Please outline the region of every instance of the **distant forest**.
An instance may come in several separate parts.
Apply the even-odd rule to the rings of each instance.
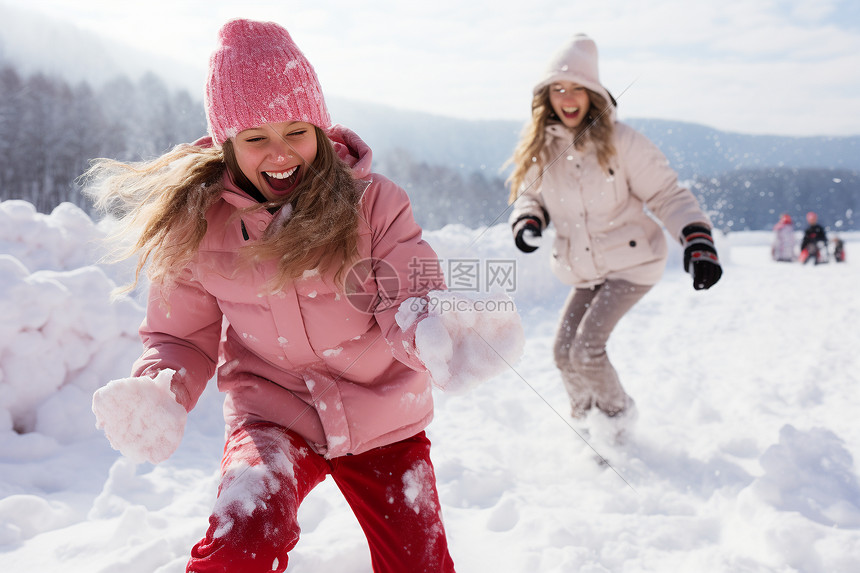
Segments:
[[[852,170],[804,169],[782,167],[763,169],[741,169],[725,173],[718,177],[696,179],[690,186],[716,227],[726,232],[749,230],[770,230],[783,213],[789,213],[798,230],[806,228],[805,214],[810,211],[816,212],[822,225],[832,232],[852,230],[860,230],[860,172]]]
[[[70,202],[91,213],[91,207],[80,191],[78,180],[93,158],[106,157],[132,161],[156,157],[176,144],[193,141],[207,132],[202,103],[183,91],[171,91],[158,76],[148,73],[135,82],[121,76],[95,90],[85,83],[70,85],[63,80],[37,73],[23,78],[13,66],[0,62],[0,200],[21,199],[31,202],[40,212],[48,213],[61,202]],[[782,212],[789,212],[801,226],[805,212],[813,209],[830,230],[859,230],[860,176],[857,171],[814,168],[766,167],[759,169],[734,169],[708,177],[695,177],[687,182],[719,228],[730,231],[770,229]],[[502,177],[497,174],[417,161],[407,150],[396,149],[383,155],[375,154],[375,169],[405,188],[412,200],[416,219],[425,229],[435,229],[456,222],[473,228],[507,221],[507,191]],[[672,143],[657,141],[662,148]]]
[[[89,210],[86,199],[81,196],[76,180],[87,168],[91,159],[105,157],[126,160],[137,160],[154,157],[178,143],[194,140],[205,132],[205,119],[201,105],[184,92],[171,92],[157,76],[147,73],[137,83],[121,76],[95,91],[85,82],[73,86],[62,80],[40,74],[23,77],[11,65],[0,65],[0,199],[27,199],[41,212],[49,213],[59,202],[67,201]]]

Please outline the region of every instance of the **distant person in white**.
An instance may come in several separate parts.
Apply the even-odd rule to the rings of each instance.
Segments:
[[[792,262],[796,259],[795,250],[795,241],[793,221],[789,214],[783,213],[780,218],[779,222],[773,227],[774,235],[774,240],[771,251],[773,260],[780,262]]]
[[[568,393],[573,418],[586,418],[590,413],[610,417],[621,428],[635,419],[634,401],[627,395],[606,353],[607,342],[618,321],[661,279],[668,254],[663,228],[645,210],[649,210],[684,247],[684,268],[692,275],[694,289],[709,289],[720,279],[722,271],[711,234],[711,223],[692,193],[678,184],[677,176],[660,150],[642,135],[616,119],[614,98],[599,81],[597,48],[593,40],[580,33],[555,53],[533,91],[531,118],[512,157],[513,170],[509,179],[512,229],[516,246],[526,253],[536,250],[538,237],[551,221],[556,229],[551,252],[551,267],[558,278],[573,288],[563,308],[554,346],[555,361]]]

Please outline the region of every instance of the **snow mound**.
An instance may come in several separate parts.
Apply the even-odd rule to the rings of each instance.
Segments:
[[[111,299],[111,294],[117,285],[96,263],[99,258],[98,242],[104,235],[82,210],[68,203],[60,205],[49,215],[37,213],[31,204],[23,201],[0,201],[0,315],[3,319],[0,323],[0,430],[23,432],[37,431],[65,442],[93,434],[92,418],[77,415],[88,410],[89,397],[103,383],[125,371],[139,353],[137,326],[143,318],[143,308],[129,298]]]

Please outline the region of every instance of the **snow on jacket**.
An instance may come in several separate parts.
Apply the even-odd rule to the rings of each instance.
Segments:
[[[226,393],[224,411],[228,431],[254,421],[272,421],[301,434],[316,451],[329,458],[361,452],[410,437],[425,428],[434,416],[429,374],[414,352],[414,330],[405,335],[394,320],[401,301],[445,287],[441,273],[416,278],[415,269],[438,263],[437,255],[422,238],[405,191],[384,177],[370,173],[371,151],[358,135],[337,125],[328,132],[339,154],[349,162],[357,176],[368,183],[360,204],[359,258],[373,260],[373,273],[357,273],[351,278],[362,283],[359,296],[344,296],[328,280],[313,271],[275,293],[267,294],[264,287],[276,267],[272,260],[237,273],[238,249],[260,237],[276,217],[264,210],[236,217],[238,211],[255,203],[224,174],[220,200],[207,213],[208,229],[196,256],[173,291],[165,294],[156,283],[151,286],[147,315],[139,331],[146,350],[133,367],[133,376],[148,374],[164,368],[183,369],[186,398],[181,400],[188,410],[193,408],[216,369],[219,389]]]
[[[548,125],[545,152],[545,171],[539,181],[537,166],[527,174],[524,191],[514,204],[510,219],[511,224],[526,216],[537,218],[544,227],[551,221],[556,229],[551,262],[552,270],[562,282],[579,287],[586,287],[601,283],[608,278],[622,279],[636,284],[651,285],[659,281],[665,266],[667,247],[662,227],[645,211],[645,207],[663,223],[671,236],[680,238],[683,227],[694,222],[711,223],[693,194],[678,184],[677,175],[659,149],[643,135],[621,122],[614,123],[614,143],[617,153],[611,160],[608,174],[600,167],[592,142],[588,142],[581,151],[573,147],[573,132],[560,124]]]

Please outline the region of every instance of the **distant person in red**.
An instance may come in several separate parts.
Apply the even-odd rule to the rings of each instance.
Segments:
[[[818,222],[817,213],[810,212],[805,216],[809,225],[805,231],[801,244],[801,249],[800,262],[805,264],[811,260],[816,264],[827,262],[827,238],[824,228]]]
[[[789,214],[783,213],[780,218],[779,222],[773,228],[775,234],[772,249],[772,259],[778,262],[793,262],[795,259],[795,245],[796,243],[792,218]]]

